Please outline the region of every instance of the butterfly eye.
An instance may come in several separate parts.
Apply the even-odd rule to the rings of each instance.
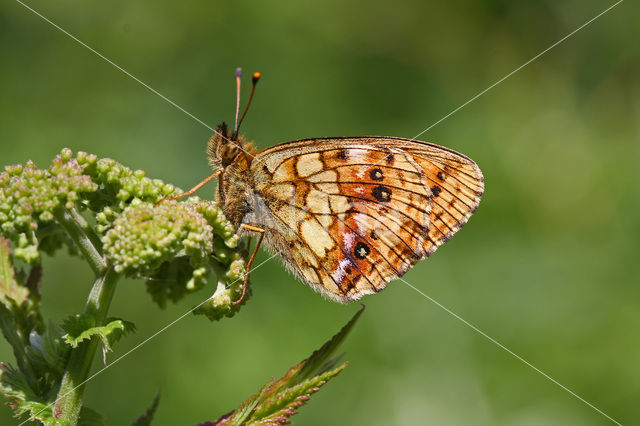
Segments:
[[[227,143],[222,146],[220,157],[223,168],[231,164],[240,151],[240,147],[239,147],[233,143]]]

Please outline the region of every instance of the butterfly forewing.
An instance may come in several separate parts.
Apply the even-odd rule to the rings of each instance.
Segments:
[[[418,141],[396,138],[363,137],[310,139],[281,144],[259,153],[251,164],[252,188],[269,213],[273,230],[265,241],[270,248],[280,254],[287,265],[301,278],[315,289],[335,300],[347,302],[381,290],[390,281],[402,275],[419,260],[429,255],[464,225],[478,204],[483,190],[483,176],[473,161],[449,149]]]

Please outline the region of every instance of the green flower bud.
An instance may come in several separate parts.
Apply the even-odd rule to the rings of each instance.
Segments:
[[[199,315],[205,315],[210,321],[217,321],[225,317],[232,317],[235,313],[239,311],[240,307],[244,304],[251,294],[250,288],[247,289],[247,293],[242,303],[238,305],[234,305],[232,302],[240,297],[242,293],[242,287],[237,285],[228,287],[223,281],[218,283],[215,293],[208,299],[194,310],[194,314]]]
[[[216,203],[193,197],[184,202],[166,201],[154,206],[159,200],[181,194],[179,189],[158,179],[149,179],[143,170],[133,171],[111,159],[99,159],[94,155],[79,151],[75,157],[71,150],[64,148],[47,169],[38,169],[32,161],[22,165],[7,166],[0,176],[0,235],[12,241],[15,257],[32,264],[38,263],[41,250],[51,255],[62,246],[67,246],[72,254],[87,253],[87,245],[82,246],[70,232],[77,227],[77,233],[86,235],[99,253],[104,253],[108,263],[118,272],[147,280],[147,287],[154,300],[163,307],[167,300],[177,301],[187,293],[204,287],[213,270],[216,274],[219,285],[213,296],[198,311],[212,319],[233,315],[239,308],[231,303],[240,297],[245,273],[245,250],[241,240]],[[83,215],[93,215],[94,220],[87,220]]]
[[[141,203],[125,208],[122,214],[114,221],[113,226],[102,239],[105,253],[117,270],[135,276],[143,276],[153,273],[161,263],[170,260],[182,250],[199,265],[208,262],[207,258],[213,249],[213,236],[212,229],[204,218],[189,204],[168,201],[154,207],[151,203]]]
[[[29,161],[25,165],[7,166],[0,176],[0,208],[2,224],[0,228],[1,234],[9,239],[21,249],[15,252],[16,257],[33,264],[38,261],[38,234],[32,231],[37,231],[43,224],[53,221],[55,210],[61,207],[72,207],[81,195],[96,191],[99,186],[83,173],[84,167],[72,158],[72,152],[65,148],[52,162],[49,168],[45,170],[38,169],[33,162]]]

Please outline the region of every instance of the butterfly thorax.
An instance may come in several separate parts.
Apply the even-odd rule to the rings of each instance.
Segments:
[[[217,201],[221,206],[226,217],[237,229],[240,225],[244,216],[251,210],[248,201],[251,185],[250,166],[257,151],[252,143],[248,142],[242,137],[229,133],[226,124],[222,123],[209,141],[207,150],[209,162],[214,169],[222,169],[219,179],[217,194]]]

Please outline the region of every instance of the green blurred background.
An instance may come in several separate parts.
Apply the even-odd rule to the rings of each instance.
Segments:
[[[420,137],[466,153],[478,163],[486,176],[486,191],[481,205],[466,227],[430,259],[420,263],[404,278],[623,424],[637,423],[640,416],[640,273],[637,266],[640,249],[640,51],[638,47],[639,7],[627,1]],[[364,1],[272,2],[170,1],[51,2],[30,0],[28,4],[211,126],[233,119],[235,66],[264,74],[243,131],[262,149],[288,140],[318,136],[379,134],[412,137],[612,4],[606,1]],[[343,348],[350,366],[293,419],[300,425],[415,425],[608,425],[607,419],[399,281],[378,295],[365,298],[366,312]],[[62,147],[91,152],[187,188],[210,173],[204,153],[210,131],[12,0],[0,5],[0,154],[1,164],[23,163],[30,158],[43,168]],[[143,412],[159,390],[162,394],[156,425],[192,424],[217,418],[322,344],[359,308],[326,301],[286,273],[275,259],[253,272],[254,296],[236,317],[217,323],[189,315],[88,383],[85,404],[105,414],[110,425],[128,424]],[[109,358],[115,359],[207,297],[210,288],[162,311],[152,304],[140,281],[121,281],[110,313],[136,322],[138,333],[125,339]],[[91,270],[77,259],[59,257],[45,260],[44,313],[55,322],[82,308],[91,283]],[[8,407],[0,406],[0,424],[13,424]],[[5,341],[0,342],[0,360],[14,359]],[[198,194],[211,198],[214,188],[208,186]]]

